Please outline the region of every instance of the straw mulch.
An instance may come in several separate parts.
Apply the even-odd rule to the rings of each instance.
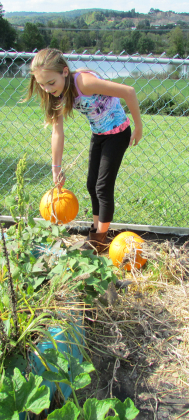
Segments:
[[[161,243],[146,240],[143,252],[148,259],[146,266],[140,270],[133,269],[131,273],[115,269],[118,278],[128,280],[128,285],[125,290],[117,290],[117,296],[110,294],[107,298],[109,304],[105,305],[101,299],[96,300],[96,307],[92,310],[86,312],[86,327],[90,354],[98,374],[92,374],[92,385],[86,389],[87,397],[96,396],[100,399],[111,396],[115,396],[123,400],[129,396],[140,411],[137,420],[189,419],[189,275],[189,241],[179,245],[173,240],[166,240]]]

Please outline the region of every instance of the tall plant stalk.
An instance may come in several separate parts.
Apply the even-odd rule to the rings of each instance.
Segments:
[[[18,328],[17,309],[17,301],[13,283],[12,277],[10,269],[9,258],[5,240],[3,227],[1,223],[0,224],[1,233],[2,237],[3,249],[3,254],[5,258],[7,268],[8,272],[8,290],[10,299],[11,307],[13,318],[14,323],[15,327],[15,336],[16,340],[18,336]]]
[[[18,162],[16,171],[17,185],[17,190],[18,204],[17,202],[18,210],[18,214],[20,218],[18,225],[18,238],[20,238],[24,227],[24,223],[23,218],[25,214],[25,201],[24,182],[24,174],[26,170],[26,153],[21,160]]]

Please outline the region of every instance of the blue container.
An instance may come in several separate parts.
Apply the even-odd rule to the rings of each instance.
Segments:
[[[47,243],[42,243],[39,245],[35,245],[35,246],[32,251],[32,255],[37,259],[38,258],[44,254],[48,256],[50,256],[54,255],[55,257],[59,257],[66,254],[66,249],[61,248],[59,249],[54,249]]]
[[[53,338],[57,343],[58,350],[63,353],[70,353],[79,360],[81,364],[83,357],[78,347],[75,343],[73,338],[69,336],[69,341],[71,344],[66,343],[67,339],[59,326],[55,328],[51,328],[48,330]],[[31,364],[33,367],[32,372],[40,376],[45,370],[45,368],[38,356],[34,353],[31,353],[31,358],[30,356]],[[82,318],[80,315],[78,325],[74,326],[75,330],[79,333],[75,332],[75,336],[78,341],[83,344],[84,330],[81,326]],[[48,381],[44,379],[40,386],[45,385],[50,388],[50,401],[52,401],[54,395],[57,388],[54,382]],[[42,354],[46,350],[54,347],[51,341],[45,341],[47,342],[42,342],[37,345],[38,349]],[[63,383],[58,383],[63,393],[66,400],[68,399],[71,393],[71,388],[67,385]],[[19,414],[19,420],[25,420],[26,413],[24,412]],[[56,371],[55,367],[51,365],[48,365],[52,371]]]

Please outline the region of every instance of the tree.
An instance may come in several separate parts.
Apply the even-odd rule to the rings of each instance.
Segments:
[[[16,30],[13,28],[7,20],[3,18],[4,12],[2,3],[0,3],[0,48],[7,50],[11,48],[14,48],[15,46],[17,34]]]
[[[147,19],[140,21],[139,22],[137,26],[137,29],[143,29],[150,28],[150,21]]]
[[[57,38],[53,36],[50,43],[50,48],[59,49],[59,42]]]
[[[76,50],[84,48],[92,46],[91,45],[91,41],[89,36],[86,36],[87,33],[82,31],[78,33],[74,33],[74,43],[73,45]]]
[[[42,35],[44,42],[44,46],[48,47],[50,43],[52,38],[51,31],[47,30],[46,31],[46,26],[42,23],[41,22],[37,22],[36,24],[40,31],[41,36]]]
[[[148,54],[152,52],[153,52],[154,48],[154,40],[153,42],[152,38],[150,34],[145,35],[147,34],[143,33],[138,42],[138,49],[139,53],[144,54]]]
[[[174,28],[176,29],[172,29],[168,35],[168,39],[170,47],[169,47],[168,51],[168,55],[169,55],[173,56],[177,54],[182,58],[184,57],[185,48],[184,47],[184,39],[182,30],[178,27]]]
[[[43,48],[44,46],[44,41],[43,37],[40,32],[37,26],[37,25],[27,22],[25,25],[23,34],[22,35],[22,39],[24,43],[25,50],[31,52],[36,49],[39,50]]]
[[[104,13],[97,11],[95,12],[94,13],[94,19],[97,21],[104,21],[105,20],[105,16]]]
[[[4,12],[3,7],[3,6],[1,2],[0,3],[0,19],[3,18],[5,10]]]
[[[90,30],[89,35],[91,42],[91,44],[93,47],[96,46],[97,33],[95,31],[91,31]]]
[[[130,55],[137,51],[136,45],[134,43],[132,39],[132,37],[130,34],[130,33],[125,36],[121,38],[120,45],[120,51],[125,50],[125,53],[130,54]]]
[[[81,16],[82,17],[77,17],[74,21],[75,27],[79,29],[87,29],[88,27],[83,17]]]
[[[63,35],[60,42],[60,48],[62,52],[63,50],[63,53],[65,53],[69,51],[70,49],[70,40],[68,34],[64,31]]]
[[[140,30],[145,31],[146,35],[147,34],[150,28],[150,21],[147,19],[140,21],[139,22],[137,26],[137,29]]]

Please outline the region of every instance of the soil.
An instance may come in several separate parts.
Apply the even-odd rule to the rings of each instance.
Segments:
[[[173,420],[185,412],[187,414],[180,416],[184,419],[189,419],[189,396],[186,390],[182,392],[177,390],[176,387],[173,391],[171,383],[164,383],[164,395],[160,394],[155,386],[148,387],[147,380],[153,374],[154,366],[150,369],[143,371],[137,360],[131,359],[129,362],[121,361],[116,368],[116,359],[111,356],[103,356],[99,353],[92,356],[92,361],[99,375],[99,382],[97,382],[96,374],[92,374],[92,386],[88,388],[88,396],[95,394],[97,399],[102,399],[110,397],[114,397],[118,398],[123,402],[128,397],[134,401],[135,405],[140,411],[136,419],[139,420]]]
[[[119,360],[112,356],[99,354],[95,351],[91,358],[98,374],[98,378],[95,373],[90,374],[92,379],[91,385],[85,388],[85,398],[82,403],[88,398],[96,397],[98,399],[103,399],[113,397],[119,398],[123,402],[128,397],[132,399],[140,412],[136,418],[138,420],[171,420],[179,418],[185,419],[189,419],[189,395],[188,390],[178,390],[177,387],[173,387],[172,380],[170,377],[170,382],[164,382],[160,385],[163,391],[159,392],[155,383],[148,385],[149,379],[155,373],[156,367],[154,366],[145,368],[141,365],[142,361],[137,360],[133,358],[127,361]]]

